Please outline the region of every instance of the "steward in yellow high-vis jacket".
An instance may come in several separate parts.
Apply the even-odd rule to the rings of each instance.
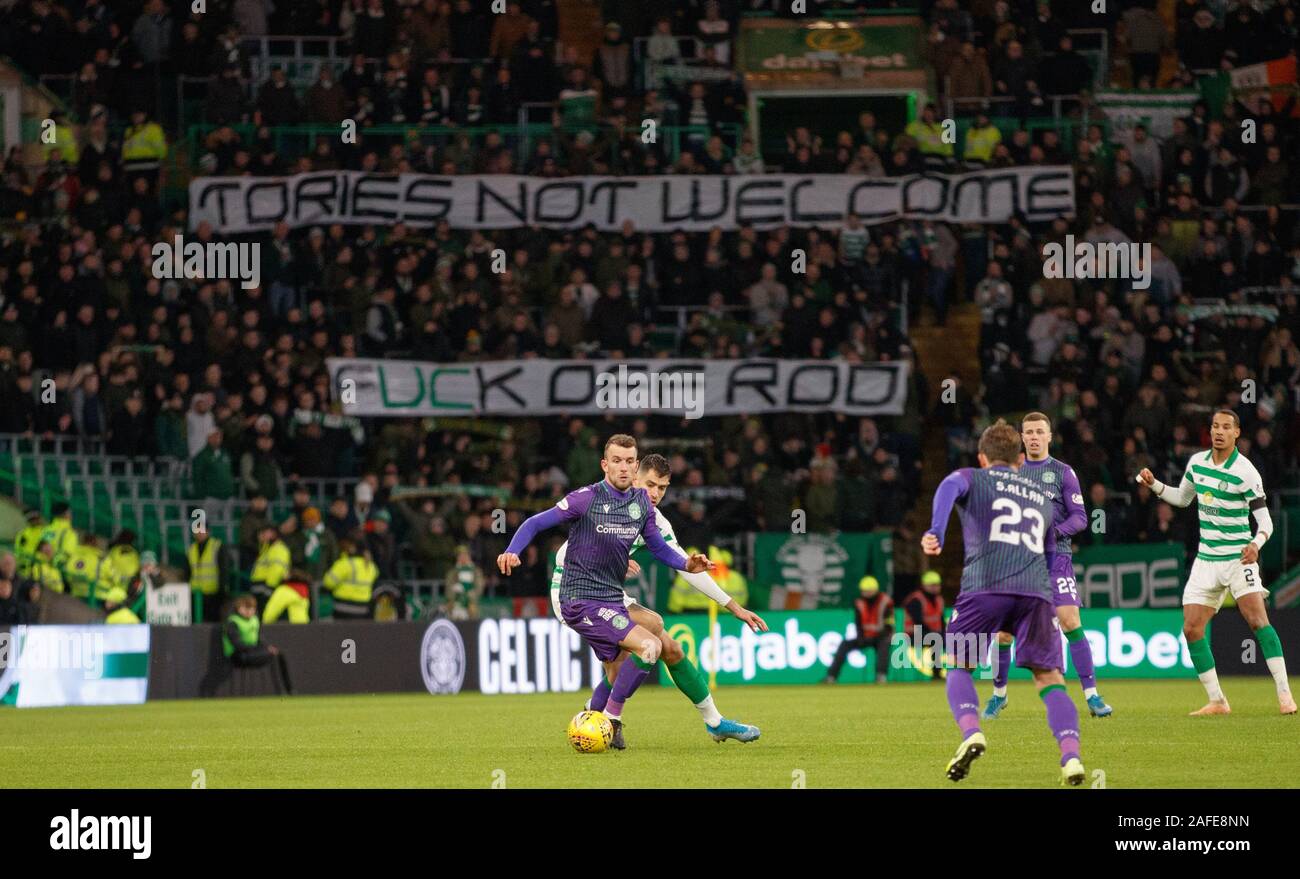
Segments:
[[[44,589],[52,592],[63,593],[65,589],[65,583],[62,573],[52,562],[53,550],[49,543],[43,541],[38,545],[36,557],[30,567],[27,575],[28,579],[38,584]]]
[[[991,124],[986,113],[981,112],[977,116],[975,124],[966,131],[963,152],[963,158],[965,162],[986,165],[990,162],[997,147],[1002,141],[1002,136],[1000,130]]]
[[[103,603],[114,589],[121,586],[111,560],[100,546],[98,536],[86,531],[72,551],[64,568],[66,582],[72,595],[87,601],[94,605]]]
[[[26,514],[27,525],[14,537],[14,550],[18,565],[17,570],[20,576],[29,576],[31,568],[36,560],[38,548],[41,542],[41,538],[47,527],[40,512],[33,509]]]
[[[951,159],[954,155],[954,144],[946,141],[943,136],[944,126],[938,121],[935,104],[928,104],[924,109],[921,118],[908,124],[905,129],[905,134],[914,139],[923,158],[940,160]]]
[[[66,115],[61,110],[55,110],[50,114],[50,119],[53,123],[53,140],[45,144],[45,136],[41,138],[43,149],[42,156],[47,163],[50,159],[52,152],[58,149],[62,161],[68,166],[75,169],[80,156],[76,130],[67,121]]]
[[[131,123],[125,130],[122,143],[122,157],[124,168],[130,176],[143,175],[147,176],[153,181],[157,180],[162,164],[168,153],[168,145],[163,129],[158,123],[148,120],[146,111],[137,108],[131,115]]]
[[[40,539],[50,543],[53,551],[53,561],[56,566],[65,566],[73,550],[77,545],[77,536],[71,521],[71,512],[67,503],[58,503],[53,506],[51,522],[47,525]]]
[[[129,529],[123,529],[111,542],[108,549],[108,555],[113,564],[114,572],[123,585],[129,584],[139,574],[141,564],[139,552],[135,546],[136,537],[135,532]]]
[[[269,623],[277,621],[281,615],[287,612],[290,623],[310,623],[310,577],[304,572],[295,568],[284,581],[276,587],[266,604],[261,622]]]
[[[333,594],[334,602],[334,614],[336,618],[353,619],[363,619],[371,617],[371,602],[374,584],[379,574],[378,567],[360,547],[358,539],[345,538],[339,541],[340,556],[325,574],[322,586]]]
[[[250,590],[258,599],[263,608],[275,590],[289,576],[291,563],[291,554],[286,544],[280,539],[278,528],[273,524],[267,524],[260,529],[258,554],[250,575],[251,586]]]
[[[186,552],[189,588],[201,596],[202,606],[202,619],[206,621],[219,621],[220,605],[228,583],[228,554],[223,551],[224,547],[218,538],[211,536],[204,524],[193,532],[193,540]]]
[[[109,624],[137,624],[142,622],[130,607],[130,595],[128,589],[121,585],[116,585],[105,593],[104,604],[107,615],[105,622]]]
[[[240,595],[233,600],[231,609],[222,626],[222,638],[223,654],[238,668],[256,668],[276,662],[285,693],[293,694],[286,657],[276,646],[263,643],[261,639],[261,625],[257,615],[256,600],[250,595]]]

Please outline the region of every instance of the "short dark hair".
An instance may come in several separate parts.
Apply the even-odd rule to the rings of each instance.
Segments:
[[[1043,412],[1033,411],[1026,414],[1022,419],[1022,424],[1032,421],[1038,421],[1045,422],[1049,430],[1053,429],[1050,417]]]
[[[658,476],[663,477],[669,477],[671,474],[671,469],[668,461],[663,455],[656,453],[652,453],[643,457],[639,463],[638,472],[643,474],[652,471]]]
[[[631,435],[625,434],[615,434],[608,439],[604,445],[602,454],[607,453],[610,446],[616,446],[622,448],[636,448],[636,440]]]
[[[1220,415],[1226,415],[1232,418],[1235,427],[1239,429],[1241,427],[1238,415],[1233,410],[1225,408],[1215,410],[1211,418]]]
[[[1018,459],[1021,445],[1020,433],[1003,419],[999,418],[997,422],[984,430],[979,441],[978,450],[992,463],[998,462],[1010,464]]]

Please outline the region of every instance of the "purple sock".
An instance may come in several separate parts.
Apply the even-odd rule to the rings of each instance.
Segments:
[[[951,711],[961,731],[963,741],[973,733],[980,731],[978,712],[978,696],[971,673],[968,669],[950,668],[947,675],[946,691]]]
[[[1068,643],[1072,662],[1082,685],[1085,690],[1096,687],[1096,682],[1094,662],[1090,644],[1086,637],[1081,637]]]
[[[624,701],[628,700],[648,675],[650,668],[642,668],[636,657],[628,657],[621,666],[605,708],[604,713],[613,719],[620,719]]]
[[[1050,685],[1039,693],[1046,707],[1048,725],[1057,741],[1061,752],[1061,766],[1073,757],[1080,757],[1080,750],[1077,708],[1062,685]]]
[[[999,643],[996,648],[994,687],[1003,688],[1007,686],[1011,664],[1011,645]]]
[[[604,711],[611,694],[612,688],[606,676],[602,674],[601,679],[595,687],[588,702],[588,709],[595,711]]]

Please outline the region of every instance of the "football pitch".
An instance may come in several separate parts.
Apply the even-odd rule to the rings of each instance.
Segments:
[[[1013,684],[1003,717],[984,724],[990,749],[959,786],[947,781],[942,772],[959,739],[940,684],[722,687],[715,695],[724,714],[762,727],[762,739],[750,744],[711,742],[697,713],[675,689],[646,686],[625,710],[628,750],[586,756],[573,752],[565,739],[566,722],[581,708],[583,695],[481,696],[390,695],[160,701],[137,706],[0,710],[0,787],[104,787],[209,788],[428,787],[490,788],[587,787],[776,788],[879,787],[1056,787],[1058,758],[1041,703],[1028,683]],[[1080,707],[1083,753],[1091,788],[1300,787],[1300,755],[1295,747],[1300,718],[1279,716],[1271,679],[1227,678],[1223,684],[1234,709],[1229,717],[1190,718],[1185,715],[1205,702],[1198,682],[1104,682],[1102,693],[1117,711],[1103,721],[1088,717],[1075,681],[1070,693]],[[979,681],[981,699],[991,692],[988,681]]]

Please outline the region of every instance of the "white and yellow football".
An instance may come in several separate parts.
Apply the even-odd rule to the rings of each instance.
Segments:
[[[613,737],[613,727],[608,718],[600,711],[584,710],[573,717],[567,729],[568,740],[575,750],[581,753],[599,753],[607,750]]]

